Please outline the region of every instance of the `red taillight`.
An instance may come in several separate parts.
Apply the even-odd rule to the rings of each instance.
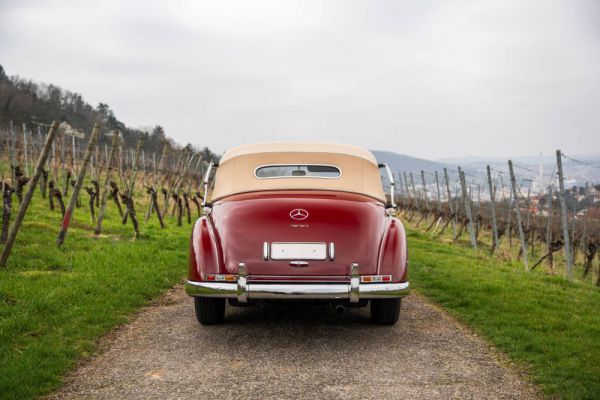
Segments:
[[[208,281],[214,281],[229,282],[233,282],[237,281],[237,275],[231,274],[205,274],[205,280]]]
[[[365,276],[361,276],[360,280],[361,280],[362,283],[376,283],[387,282],[391,282],[393,276],[389,275],[367,275]]]

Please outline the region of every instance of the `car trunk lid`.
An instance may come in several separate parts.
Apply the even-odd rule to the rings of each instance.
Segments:
[[[359,263],[359,274],[374,274],[377,270],[378,253],[385,226],[386,215],[382,203],[366,196],[341,192],[287,191],[255,193],[233,196],[214,205],[211,215],[222,251],[223,263],[226,272],[235,273],[239,263],[243,262],[252,278],[259,280],[336,280],[349,276],[351,263]],[[264,252],[268,251],[267,260]]]

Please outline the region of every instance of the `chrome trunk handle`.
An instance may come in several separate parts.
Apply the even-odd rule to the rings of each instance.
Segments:
[[[296,260],[294,261],[290,261],[289,264],[290,266],[299,267],[305,267],[309,265],[309,263],[305,261]]]

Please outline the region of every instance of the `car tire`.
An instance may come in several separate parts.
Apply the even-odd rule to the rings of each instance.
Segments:
[[[228,301],[227,301],[230,306],[235,307],[245,308],[254,306],[255,304],[255,302],[249,301],[245,303],[242,303],[237,300],[238,299],[233,298],[229,298]]]
[[[398,321],[401,305],[401,298],[396,298],[394,299],[376,299],[370,301],[371,317],[372,322],[376,324],[383,325],[394,325]]]
[[[200,324],[205,325],[213,325],[222,323],[224,321],[225,311],[225,299],[215,298],[203,298],[195,297],[194,300],[196,317]]]

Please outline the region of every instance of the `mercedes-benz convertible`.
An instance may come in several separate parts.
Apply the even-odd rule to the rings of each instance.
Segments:
[[[186,292],[194,298],[196,316],[200,323],[207,325],[224,322],[226,302],[231,306],[248,306],[260,301],[285,301],[308,300],[329,302],[339,309],[370,305],[372,322],[392,326],[399,318],[401,299],[409,293],[406,238],[403,224],[395,217],[394,180],[388,165],[378,163],[371,152],[357,147],[339,144],[282,142],[243,145],[225,152],[218,162],[209,164],[204,179],[204,199],[203,216],[196,221],[192,234],[189,251],[189,269]],[[389,180],[389,196],[385,195],[381,170]]]

